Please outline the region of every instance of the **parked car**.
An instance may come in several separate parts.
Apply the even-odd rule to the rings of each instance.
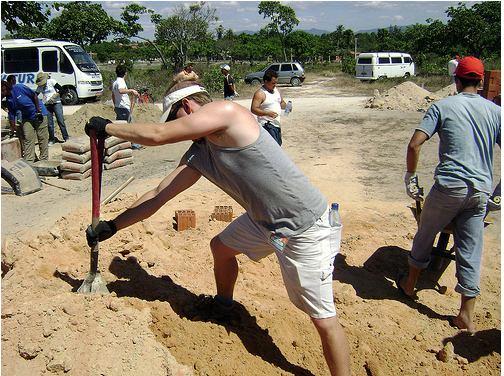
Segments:
[[[258,72],[250,73],[245,76],[244,81],[248,84],[260,85],[263,81],[263,77],[265,72],[269,69],[275,70],[278,74],[278,84],[290,84],[293,86],[300,86],[304,82],[305,78],[304,70],[300,63],[296,62],[283,62],[281,63],[273,63],[266,67],[262,70]]]
[[[372,53],[363,53],[359,54],[356,64],[356,78],[362,80],[375,80],[383,78],[404,77],[415,76],[415,65],[411,56],[407,53],[395,52],[374,52]]]

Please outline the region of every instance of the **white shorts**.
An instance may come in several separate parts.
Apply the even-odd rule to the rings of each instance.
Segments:
[[[339,250],[341,235],[341,227],[331,227],[329,223],[328,209],[311,227],[301,234],[289,238],[284,248],[274,247],[270,239],[272,233],[252,220],[246,212],[231,223],[218,237],[227,246],[246,255],[252,260],[257,261],[275,252],[278,258],[283,278],[289,297],[293,304],[313,318],[328,318],[336,315],[333,297],[332,281],[333,265],[334,259]],[[330,243],[330,232],[338,241]]]

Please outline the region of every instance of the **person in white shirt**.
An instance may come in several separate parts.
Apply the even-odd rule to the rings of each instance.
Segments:
[[[461,57],[457,54],[455,54],[452,59],[448,62],[448,73],[450,77],[452,85],[454,82],[455,84],[455,72],[459,62],[460,58]]]
[[[276,87],[278,79],[278,73],[271,69],[266,71],[263,77],[263,86],[257,90],[254,94],[251,105],[251,112],[256,115],[259,123],[275,140],[281,147],[282,144],[280,121],[280,114],[281,110],[286,108],[286,103],[283,99],[279,91]]]
[[[135,97],[139,97],[139,93],[133,89],[128,89],[125,79],[127,72],[127,68],[123,65],[118,65],[116,68],[116,73],[117,77],[112,86],[112,97],[114,105],[114,110],[116,114],[116,120],[125,120],[131,124],[132,120],[131,114],[135,98]],[[139,149],[142,147],[137,144],[132,144],[132,149]],[[131,93],[134,97],[130,98]]]
[[[55,116],[62,136],[65,143],[69,138],[69,136],[64,119],[62,103],[60,97],[60,92],[64,89],[53,79],[51,79],[47,73],[39,72],[36,78],[36,84],[37,86],[36,93],[42,95],[42,101],[45,105],[49,114],[48,115],[48,123],[49,139],[48,146],[54,145],[57,140],[55,136],[53,113]]]

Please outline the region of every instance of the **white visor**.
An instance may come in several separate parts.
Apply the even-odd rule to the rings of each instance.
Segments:
[[[173,105],[182,99],[190,95],[201,92],[208,92],[202,86],[196,85],[191,85],[191,86],[175,91],[164,97],[163,104],[163,113],[160,119],[161,124],[162,123],[166,122],[169,114]]]

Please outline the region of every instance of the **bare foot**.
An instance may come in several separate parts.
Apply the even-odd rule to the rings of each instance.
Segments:
[[[474,334],[476,331],[475,327],[472,321],[466,320],[462,317],[459,315],[460,316],[453,317],[451,321],[452,324],[456,327],[461,330],[466,330],[469,334]]]

